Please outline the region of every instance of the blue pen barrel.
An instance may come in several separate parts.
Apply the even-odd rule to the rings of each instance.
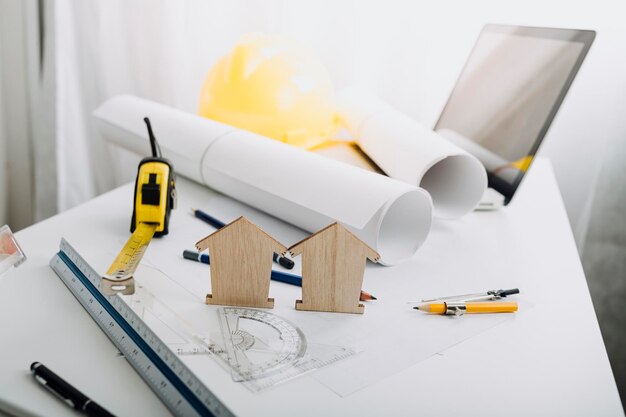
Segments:
[[[210,264],[209,257],[209,256],[205,254],[201,254],[197,252],[189,250],[184,250],[183,255],[184,258],[186,259],[204,263],[209,264]],[[206,256],[206,260],[203,260],[203,256]]]
[[[301,276],[286,273],[278,271],[272,270],[271,279],[276,281],[298,286],[302,287],[302,280]],[[208,254],[200,253],[194,251],[188,250],[184,250],[183,254],[183,258],[207,264],[210,264],[210,258]]]
[[[271,275],[271,280],[297,286],[302,287],[302,277],[297,275],[272,270]],[[210,258],[208,254],[200,253],[190,250],[184,250],[183,257],[186,259],[206,264],[210,264]],[[363,301],[376,300],[377,298],[370,294],[362,290],[360,300]]]
[[[301,276],[285,273],[278,271],[272,270],[271,277],[272,280],[289,284],[298,286],[302,287],[302,278]]]

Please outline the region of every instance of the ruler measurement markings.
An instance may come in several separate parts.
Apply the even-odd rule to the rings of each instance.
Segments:
[[[98,324],[112,340],[129,361],[171,410],[177,414],[188,415],[190,411],[205,415],[212,412],[217,416],[229,416],[233,415],[193,374],[176,356],[171,354],[167,348],[163,349],[163,342],[142,322],[125,302],[118,296],[106,298],[96,289],[100,286],[100,276],[62,239],[60,252],[53,258],[51,265],[55,271]],[[182,410],[181,406],[193,407]],[[98,304],[102,308],[95,308]]]
[[[115,341],[119,341],[115,345],[123,352],[121,353],[126,353],[125,357],[129,357],[129,353],[132,354],[131,347],[126,343],[119,343],[124,337],[120,338],[120,334],[115,327],[115,323],[112,319],[100,318],[97,322],[101,328],[105,329],[107,335]],[[159,379],[159,375],[152,374],[150,375],[145,375],[152,381],[156,381]],[[171,402],[168,397],[163,399],[167,402]],[[70,289],[76,294],[76,287]],[[71,281],[76,285],[76,279]],[[68,272],[67,268],[64,272]],[[83,300],[78,300],[82,302]],[[132,361],[131,364],[136,365],[132,363]]]
[[[120,342],[119,331],[122,331],[121,327],[119,330],[115,328],[115,321],[112,319],[108,319],[104,318],[98,323],[113,340],[118,341],[117,346],[127,358],[131,358],[137,355],[138,351],[131,350],[132,346],[128,343],[131,339],[127,339],[127,343],[121,343]],[[158,383],[165,377],[155,372],[153,367],[153,371],[149,375],[145,375],[154,383]],[[158,391],[159,395],[166,404],[173,405],[170,397],[166,392]],[[136,368],[140,365],[131,360],[128,361]],[[79,298],[79,300],[84,306],[83,300]],[[77,279],[72,281],[77,285]],[[84,289],[80,286],[80,290]]]

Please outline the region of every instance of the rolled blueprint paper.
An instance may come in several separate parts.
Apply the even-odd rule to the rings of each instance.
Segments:
[[[435,132],[450,142],[469,152],[473,155],[477,157],[489,172],[499,171],[498,176],[512,184],[519,175],[519,170],[514,168],[515,169],[502,170],[502,169],[511,165],[511,162],[494,153],[475,142],[469,139],[457,132],[450,129],[445,128],[443,129],[439,129]]]
[[[373,97],[347,90],[340,98],[339,115],[362,150],[390,177],[424,188],[432,195],[434,216],[451,219],[460,217],[474,209],[479,202],[487,186],[487,178],[485,168],[478,159],[388,105]]]
[[[412,256],[427,237],[432,219],[432,202],[428,193],[418,187],[352,166],[246,131],[150,101],[130,96],[117,96],[105,102],[94,113],[100,124],[101,131],[108,141],[146,155],[148,138],[143,119],[149,117],[156,132],[164,157],[170,159],[178,173],[311,232],[317,231],[336,220],[343,224],[380,254],[382,263],[392,265]]]

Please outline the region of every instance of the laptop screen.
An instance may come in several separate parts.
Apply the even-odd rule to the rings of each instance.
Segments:
[[[481,160],[488,172],[490,186],[505,196],[505,204],[509,202],[530,164],[595,36],[595,32],[589,31],[493,25],[487,25],[483,29],[435,127],[437,132]]]

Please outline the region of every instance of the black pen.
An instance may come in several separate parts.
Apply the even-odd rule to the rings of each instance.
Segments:
[[[94,417],[113,417],[115,416],[93,401],[49,369],[39,362],[33,362],[30,368],[37,382],[38,382],[57,396],[64,402],[77,410],[81,410],[89,416]]]
[[[195,217],[202,220],[217,229],[221,229],[226,224],[201,210],[191,208],[192,211]],[[288,269],[293,269],[294,265],[294,261],[288,258],[283,257],[276,253],[274,253],[273,257],[273,261],[278,264]]]

